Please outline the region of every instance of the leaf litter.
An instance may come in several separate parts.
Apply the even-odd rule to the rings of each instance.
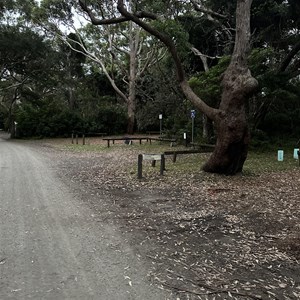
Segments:
[[[126,235],[138,258],[149,262],[149,280],[160,288],[171,290],[174,299],[300,299],[300,192],[300,167],[287,171],[263,173],[256,175],[244,175],[229,177],[204,173],[200,171],[172,171],[171,161],[167,160],[167,170],[164,176],[159,176],[159,167],[144,166],[144,179],[137,180],[136,167],[137,156],[141,150],[137,147],[116,146],[107,151],[95,152],[74,152],[67,150],[52,150],[59,159],[60,174],[78,185],[78,190],[83,191],[90,196],[85,199],[95,209],[95,214],[100,220],[117,224]],[[104,203],[96,200],[100,198],[109,199]],[[134,284],[127,278],[129,285]]]

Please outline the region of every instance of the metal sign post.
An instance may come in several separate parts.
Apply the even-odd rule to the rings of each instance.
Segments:
[[[194,121],[196,113],[196,111],[195,110],[191,110],[191,114],[192,124],[192,145],[194,142]]]
[[[160,126],[160,138],[162,135],[162,114],[159,114]]]

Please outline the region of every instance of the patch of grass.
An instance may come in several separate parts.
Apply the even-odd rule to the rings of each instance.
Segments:
[[[293,153],[291,150],[284,153],[284,160],[281,162],[277,160],[277,152],[264,152],[260,153],[256,152],[249,152],[248,157],[245,163],[243,173],[244,176],[257,176],[261,174],[267,173],[278,172],[286,171],[295,169],[300,168],[298,161],[293,158]],[[177,174],[175,173],[190,174],[200,172],[202,167],[209,157],[210,153],[204,153],[201,154],[178,155],[175,163],[172,162],[172,156],[166,156],[166,164],[167,174]],[[148,166],[145,162],[145,170],[151,169],[151,166]]]
[[[284,152],[284,159],[281,163],[277,159],[277,153],[278,147],[274,144],[269,148],[258,149],[249,151],[247,159],[244,166],[243,175],[248,176],[257,176],[264,173],[287,171],[296,168],[300,168],[298,161],[293,158],[293,151],[294,147],[293,143],[285,143]],[[127,145],[122,142],[117,141],[108,148],[106,142],[98,144],[88,144],[84,145],[78,144],[71,144],[70,139],[54,139],[49,143],[53,146],[61,148],[68,151],[83,152],[99,152],[106,151],[113,152],[121,149],[130,153],[151,154],[160,154],[167,151],[187,149],[183,146],[170,147],[170,143],[164,143],[157,141],[151,143],[143,141],[141,146],[138,141],[134,141],[132,145]],[[172,174],[181,173],[186,174],[199,173],[202,167],[209,157],[211,153],[203,153],[199,154],[177,155],[177,159],[176,163],[172,163],[172,156],[166,156],[166,164],[167,174]],[[151,162],[143,162],[143,168],[145,172],[159,172],[159,161],[155,169],[151,167]],[[133,173],[136,166],[136,162],[134,162],[132,172]]]
[[[293,150],[289,150],[284,152],[284,161],[277,161],[277,151],[272,151],[257,153],[259,152],[249,152],[248,157],[246,161],[244,166],[244,170],[245,174],[253,173],[258,175],[264,173],[277,172],[290,170],[300,166],[299,165],[298,161],[293,158]]]

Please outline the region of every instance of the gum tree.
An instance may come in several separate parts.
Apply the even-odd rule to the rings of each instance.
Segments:
[[[242,171],[244,163],[247,157],[249,138],[248,125],[245,108],[245,105],[252,93],[257,89],[258,83],[252,76],[247,63],[247,58],[250,47],[250,12],[252,0],[237,0],[236,13],[236,29],[235,44],[230,63],[222,78],[222,93],[220,105],[217,109],[211,107],[206,104],[204,99],[199,98],[194,92],[188,83],[180,56],[178,50],[178,45],[175,37],[167,33],[168,26],[158,28],[156,25],[159,22],[169,22],[168,15],[159,10],[159,6],[156,6],[153,11],[145,11],[147,5],[141,1],[135,1],[135,10],[129,10],[126,1],[122,0],[118,0],[114,18],[108,19],[102,18],[96,25],[106,25],[131,21],[135,23],[162,42],[167,48],[173,59],[177,72],[177,78],[180,86],[185,96],[201,111],[209,118],[213,120],[217,135],[217,140],[215,149],[210,158],[203,167],[203,171],[227,174],[232,175]],[[83,0],[78,0],[82,8],[89,16],[91,12],[89,9],[87,1]],[[174,11],[179,3],[175,1]],[[171,3],[163,3],[171,8]]]
[[[127,109],[127,133],[132,134],[134,131],[135,124],[137,84],[147,69],[153,65],[165,55],[165,51],[159,43],[139,26],[132,21],[126,22],[116,22],[113,24],[103,24],[103,26],[92,26],[97,25],[102,22],[95,13],[94,15],[94,9],[99,9],[101,18],[108,19],[114,18],[114,9],[116,9],[113,1],[105,1],[99,6],[96,1],[92,1],[88,7],[85,1],[79,1],[79,7],[87,13],[92,24],[86,24],[82,17],[80,26],[75,22],[76,18],[82,14],[79,10],[75,11],[76,5],[75,1],[64,2],[56,0],[42,0],[40,8],[36,10],[36,19],[41,27],[46,28],[67,45],[73,52],[77,52],[87,57],[89,62],[98,67],[105,75],[121,101],[124,103]],[[64,31],[66,28],[73,33],[68,35]],[[129,1],[127,5],[132,6],[134,1]]]

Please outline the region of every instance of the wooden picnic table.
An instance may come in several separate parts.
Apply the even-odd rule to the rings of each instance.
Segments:
[[[110,142],[115,143],[115,141],[127,141],[129,142],[134,140],[138,140],[140,145],[141,144],[144,139],[146,142],[150,142],[150,145],[152,141],[171,142],[171,144],[177,141],[175,140],[177,139],[169,138],[154,137],[148,136],[143,136],[137,137],[125,136],[123,137],[107,137],[102,139],[102,140],[107,141],[107,147],[110,147]]]
[[[171,143],[171,147],[173,146],[176,141],[176,139],[175,138],[171,138],[157,137],[150,137],[148,138],[151,145],[152,140],[157,141],[165,142],[169,142]]]
[[[138,140],[140,145],[141,143],[142,145],[142,140],[146,140],[147,142],[149,141],[149,137],[134,137],[126,136],[124,137],[111,137],[103,138],[103,140],[107,141],[107,147],[110,147],[110,141],[111,143],[111,140],[114,145],[115,141],[119,141],[121,140],[130,142],[130,141],[134,140]]]

